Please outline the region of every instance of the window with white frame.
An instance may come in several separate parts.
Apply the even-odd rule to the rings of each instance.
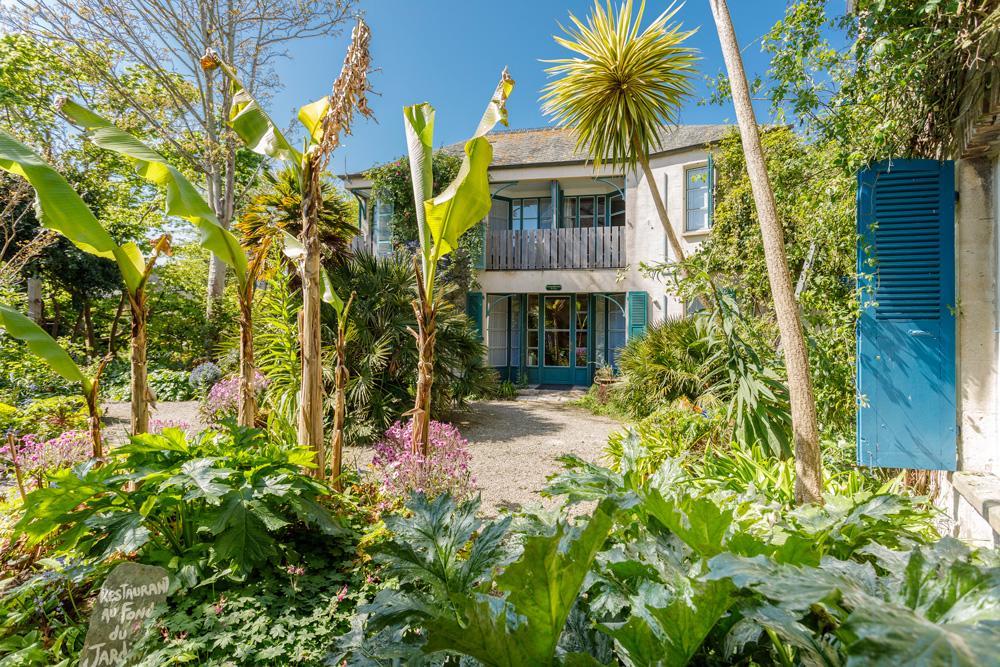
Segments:
[[[521,299],[519,295],[496,295],[492,294],[487,297],[488,308],[487,321],[487,337],[488,361],[490,367],[519,367],[521,363]]]
[[[376,256],[382,257],[391,255],[393,251],[391,237],[391,224],[393,212],[393,207],[391,202],[387,202],[377,201],[375,207],[373,225],[373,248]]]
[[[688,168],[685,173],[685,231],[690,232],[704,231],[709,229],[711,225],[709,206],[709,170],[707,166]]]

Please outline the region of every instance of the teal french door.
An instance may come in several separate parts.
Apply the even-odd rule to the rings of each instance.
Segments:
[[[537,341],[537,352],[530,357],[537,362],[538,383],[564,385],[585,384],[589,383],[589,296],[585,294],[538,294],[538,317],[529,319],[529,340]],[[537,333],[531,332],[530,328],[536,322],[538,327]]]

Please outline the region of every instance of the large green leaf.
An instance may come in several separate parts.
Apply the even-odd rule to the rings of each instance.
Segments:
[[[403,113],[411,176],[415,201],[423,202],[433,195],[433,141],[435,112],[432,106],[426,103],[404,107]],[[423,258],[425,263],[423,269],[426,274],[428,268],[426,264],[430,254],[431,232],[427,227],[425,206],[416,206],[416,212],[418,231],[418,240],[421,246]]]
[[[427,227],[434,241],[429,253],[425,250],[425,254],[432,263],[457,248],[460,236],[483,219],[489,212],[492,201],[488,177],[488,169],[493,157],[492,146],[484,136],[499,122],[507,125],[506,101],[515,84],[505,70],[474,135],[464,146],[465,155],[459,171],[455,178],[441,194],[424,202]],[[428,105],[419,105],[425,118],[434,111]],[[426,119],[423,129],[417,128],[422,133],[428,129]]]
[[[46,362],[53,370],[68,381],[80,383],[83,393],[89,394],[92,388],[92,380],[87,377],[64,349],[47,333],[32,320],[18,312],[6,306],[0,305],[0,323],[10,336],[25,342],[31,351]]]
[[[560,635],[596,555],[601,550],[613,524],[617,503],[613,500],[603,500],[595,509],[583,529],[570,528],[561,522],[552,535],[530,536],[525,539],[522,556],[496,578],[496,588],[507,593],[507,601],[518,615],[526,619],[513,630],[511,640],[533,660],[528,664],[547,664],[552,661]]]
[[[236,238],[221,226],[213,211],[197,190],[180,171],[169,164],[164,157],[131,135],[121,130],[99,115],[72,101],[65,101],[61,108],[69,119],[86,130],[91,140],[101,148],[118,153],[128,158],[139,175],[165,190],[166,198],[166,213],[189,221],[197,227],[201,235],[200,244],[234,269],[240,285],[245,284],[247,268],[246,255]]]
[[[131,243],[119,246],[99,222],[89,208],[63,177],[29,148],[4,132],[0,130],[0,168],[26,179],[36,191],[36,202],[41,224],[62,234],[83,251],[102,257],[115,259],[128,289],[134,292],[141,284],[145,266],[142,256],[135,244]]]
[[[715,625],[727,611],[733,602],[731,585],[721,581],[698,582],[682,579],[674,590],[670,591],[663,585],[645,582],[633,600],[633,612],[626,622],[598,626],[612,637],[634,667],[662,665],[680,666],[688,664]]]
[[[220,62],[220,66],[229,78],[233,95],[228,118],[229,124],[246,146],[256,153],[281,160],[291,165],[298,173],[301,169],[302,154],[291,146],[277,126],[259,104],[245,88],[236,73],[229,65]]]

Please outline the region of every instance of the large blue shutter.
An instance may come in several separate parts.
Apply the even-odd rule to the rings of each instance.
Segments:
[[[645,334],[647,326],[647,293],[643,291],[627,292],[628,316],[628,338],[636,337]]]
[[[484,295],[480,292],[469,292],[466,296],[466,314],[472,321],[478,333],[480,341],[483,339],[483,311]]]
[[[957,464],[954,209],[954,163],[929,160],[893,160],[872,165],[858,174],[858,266],[861,310],[857,330],[857,390],[859,394],[857,456],[860,465],[904,468],[954,470]]]

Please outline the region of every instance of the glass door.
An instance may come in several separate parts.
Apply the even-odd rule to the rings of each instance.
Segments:
[[[547,296],[542,297],[542,324],[543,328],[540,379],[541,384],[555,384],[570,385],[574,383],[574,369],[577,353],[575,342],[574,297],[570,295]]]

